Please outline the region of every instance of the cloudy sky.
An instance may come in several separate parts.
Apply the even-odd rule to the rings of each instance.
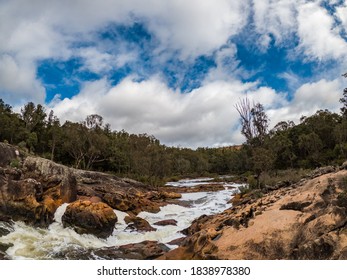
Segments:
[[[244,141],[240,133],[238,114],[234,107],[239,100],[247,95],[251,99],[264,104],[273,126],[280,120],[292,120],[297,123],[301,116],[313,114],[319,109],[327,109],[339,113],[339,99],[347,82],[341,75],[347,71],[347,1],[337,0],[323,1],[309,0],[101,0],[0,0],[0,98],[17,108],[30,101],[44,105],[48,110],[52,109],[62,122],[66,120],[80,121],[90,114],[96,113],[103,116],[113,130],[125,130],[132,133],[151,133],[164,144],[184,147],[215,146],[238,144]]]

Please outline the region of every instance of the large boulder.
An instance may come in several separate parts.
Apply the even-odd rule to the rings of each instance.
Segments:
[[[82,201],[78,200],[68,205],[64,214],[62,217],[62,222],[64,227],[72,227],[77,233],[82,234],[92,234],[100,238],[105,238],[109,237],[112,233],[115,225],[117,221],[117,217],[112,208],[106,204],[101,202],[95,203],[88,201]]]
[[[0,190],[1,194],[0,199],[0,212],[5,215],[9,216],[15,220],[21,220],[27,223],[39,226],[45,226],[49,224],[53,221],[53,216],[56,209],[52,209],[50,206],[46,206],[43,202],[43,195],[42,185],[34,179],[12,180],[4,169],[0,169]]]
[[[34,178],[41,182],[44,190],[48,196],[53,196],[58,197],[61,201],[60,206],[62,203],[75,201],[77,196],[77,186],[76,177],[72,170],[66,166],[53,162],[53,161],[37,157],[27,157],[24,162],[23,166],[23,170],[26,177]]]
[[[53,222],[54,214],[57,208],[64,203],[76,200],[76,191],[77,187],[76,180],[70,169],[62,165],[57,164],[49,160],[33,157],[27,157],[23,162],[21,169],[9,167],[0,167],[0,214],[6,215],[11,217],[15,220],[20,220],[32,225],[45,227]],[[0,148],[0,153],[8,154],[9,158],[16,156],[18,152],[10,146],[8,149]]]

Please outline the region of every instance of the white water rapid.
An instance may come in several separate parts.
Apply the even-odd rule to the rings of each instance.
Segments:
[[[185,236],[180,231],[190,226],[194,219],[204,214],[208,215],[221,212],[230,207],[231,205],[227,203],[240,185],[236,184],[224,184],[225,190],[214,192],[185,193],[180,200],[182,206],[173,204],[162,207],[160,212],[156,213],[141,212],[138,216],[147,220],[157,230],[150,232],[137,232],[124,229],[128,226],[124,222],[125,213],[115,210],[118,220],[112,235],[106,239],[100,239],[92,235],[84,234],[80,235],[70,228],[64,228],[62,224],[61,219],[68,204],[60,205],[55,214],[55,221],[46,229],[35,228],[28,226],[21,222],[15,222],[13,228],[10,233],[4,236],[0,237],[0,243],[9,244],[14,244],[5,252],[13,259],[49,259],[56,258],[59,252],[71,249],[85,249],[117,246],[151,240],[166,244],[174,239]],[[176,186],[191,186],[200,185],[206,183],[211,183],[211,179],[207,178],[206,179],[184,180],[177,182],[168,184]],[[177,222],[177,226],[158,226],[153,224],[166,219],[175,219]],[[171,248],[176,247],[168,245]]]

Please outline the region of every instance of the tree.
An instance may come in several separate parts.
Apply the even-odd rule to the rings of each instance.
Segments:
[[[63,126],[64,135],[63,148],[66,152],[74,161],[74,168],[83,168],[85,165],[84,159],[85,161],[86,149],[87,146],[86,141],[86,136],[85,138],[87,128],[83,125],[78,123],[66,122]]]
[[[43,106],[39,104],[37,106],[32,102],[28,102],[21,110],[21,118],[25,124],[25,128],[27,132],[27,139],[24,139],[27,143],[28,148],[31,150],[35,149],[38,153],[39,152],[43,153],[45,145],[42,143],[43,135],[45,131],[46,121],[45,123],[46,115],[45,110]],[[28,138],[34,139],[32,132],[36,134],[37,141],[33,141]]]
[[[245,98],[235,105],[235,107],[239,114],[241,119],[241,127],[242,125],[241,133],[245,136],[248,143],[253,146],[261,146],[263,143],[267,134],[269,120],[265,112],[263,105],[259,103],[254,104],[251,106],[249,99]]]
[[[38,126],[40,128],[44,127],[46,115],[45,110],[42,105],[38,104],[37,106],[32,102],[28,102],[21,110],[21,116],[25,124],[26,129],[30,132],[31,132],[36,128],[37,130]]]
[[[61,142],[62,136],[62,130],[61,128],[59,119],[55,116],[53,110],[51,110],[48,119],[47,125],[47,129],[46,133],[48,137],[48,141],[47,145],[51,150],[50,155],[50,159],[54,161],[55,152],[57,144]]]
[[[249,100],[250,99],[246,98],[242,100],[235,106],[240,116],[241,120],[241,125],[242,127],[241,132],[246,138],[249,148],[252,161],[253,170],[257,181],[257,187],[260,188],[260,179],[261,173],[268,170],[272,168],[274,160],[270,150],[266,148],[265,141],[268,134],[268,126],[269,120],[265,112],[263,105],[259,103],[254,103],[252,107]]]

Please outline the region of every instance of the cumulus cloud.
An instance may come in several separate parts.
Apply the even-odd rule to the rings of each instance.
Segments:
[[[296,8],[300,1],[292,0],[253,0],[254,21],[255,29],[260,36],[259,42],[262,48],[267,49],[271,43],[271,39],[270,34],[274,39],[276,44],[281,44],[287,41],[292,37],[296,29],[297,24],[296,17]]]
[[[4,54],[6,55],[0,55],[0,97],[5,98],[7,102],[14,104],[18,102],[18,99],[20,102],[27,101],[29,97],[29,99],[35,102],[43,103],[45,99],[45,90],[42,86],[39,81],[36,80],[35,73],[35,65],[28,63],[23,63],[16,61],[12,56]]]
[[[339,35],[339,28],[336,28],[336,24],[333,17],[329,14],[327,10],[322,7],[316,2],[310,2],[300,6],[298,10],[298,35],[300,39],[299,49],[303,51],[308,58],[313,59],[325,60],[334,59],[345,59],[347,52],[347,42]]]
[[[318,110],[327,109],[338,114],[340,106],[339,100],[342,94],[342,83],[341,79],[337,79],[330,81],[323,79],[316,82],[308,83],[304,84],[295,91],[292,101],[286,101],[280,106],[274,109],[270,109],[268,113],[271,120],[271,125],[273,126],[280,121],[293,121],[298,124],[300,119],[303,116],[309,116],[313,114]]]

